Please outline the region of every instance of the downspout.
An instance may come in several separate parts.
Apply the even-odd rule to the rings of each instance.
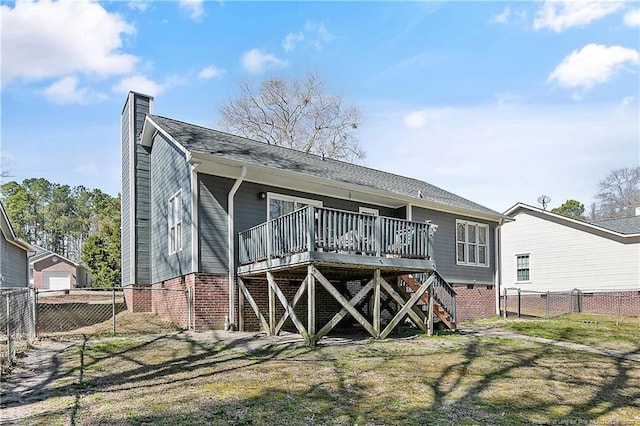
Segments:
[[[228,292],[229,296],[228,307],[228,314],[225,329],[229,330],[233,330],[235,322],[234,289],[235,275],[235,246],[234,223],[234,198],[237,191],[246,176],[248,166],[242,165],[240,176],[237,178],[228,195],[228,257]]]
[[[501,219],[494,231],[495,256],[495,260],[496,268],[494,281],[495,293],[495,309],[496,315],[500,315],[500,301],[501,273],[501,254],[500,249],[501,227],[504,223],[504,219]]]

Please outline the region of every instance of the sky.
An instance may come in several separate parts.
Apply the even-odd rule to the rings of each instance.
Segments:
[[[368,155],[363,165],[423,180],[500,212],[520,201],[535,206],[540,195],[551,197],[550,208],[574,198],[589,207],[598,191],[598,184],[611,170],[640,164],[640,4],[636,1],[437,2],[171,1],[1,1],[1,163],[5,181],[41,177],[55,183],[96,188],[116,196],[120,191],[120,114],[129,89],[155,96],[153,113],[212,128],[218,127],[220,105],[239,93],[240,82],[258,83],[270,77],[298,78],[315,71],[325,83],[326,92],[341,95],[345,103],[358,105],[364,118],[357,137]]]

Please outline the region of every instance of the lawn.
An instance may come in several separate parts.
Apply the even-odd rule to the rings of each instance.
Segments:
[[[551,319],[520,319],[512,317],[506,319],[500,318],[478,321],[477,323],[488,327],[505,328],[526,335],[550,339],[584,344],[600,348],[632,353],[640,353],[640,317],[624,317],[617,326],[615,317],[600,315],[569,314]]]
[[[428,337],[424,336],[376,341],[369,339],[323,340],[317,348],[309,348],[297,339],[253,347],[256,337],[248,334],[237,337],[241,344],[228,346],[208,333],[174,333],[161,336],[116,338],[98,341],[89,340],[70,348],[58,356],[57,369],[28,410],[24,424],[187,424],[191,425],[226,424],[484,424],[507,425],[535,424],[640,423],[640,364],[516,339],[483,338],[456,334]]]

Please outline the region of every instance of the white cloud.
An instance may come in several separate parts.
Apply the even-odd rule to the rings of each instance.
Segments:
[[[202,69],[199,73],[198,78],[200,79],[207,80],[222,76],[222,75],[226,73],[226,71],[222,69],[220,69],[212,65]]]
[[[414,111],[409,113],[404,116],[403,121],[404,125],[408,128],[415,129],[420,129],[430,125],[438,125],[443,114],[446,114],[447,110],[445,109],[424,109],[422,110]]]
[[[640,54],[637,50],[620,46],[608,46],[596,44],[589,44],[579,50],[575,50],[562,61],[549,76],[547,80],[555,82],[561,87],[582,89],[582,92],[574,93],[574,98],[581,98],[585,92],[597,85],[604,83],[610,80],[616,72],[626,64],[637,65],[640,61]]]
[[[121,52],[124,37],[135,33],[134,27],[117,14],[108,12],[98,3],[82,0],[64,0],[56,2],[45,1],[37,2],[18,0],[13,7],[1,5],[0,10],[2,33],[2,71],[3,85],[17,79],[38,80],[47,78],[67,76],[76,73],[85,73],[101,76],[120,75],[130,73],[137,61],[135,56]]]
[[[637,122],[639,107],[637,102],[630,103],[625,110],[621,110],[618,102],[609,104],[533,105],[479,105],[448,107],[409,107],[405,105],[387,105],[370,108],[369,119],[361,128],[360,139],[366,144],[369,166],[423,180],[497,210],[502,211],[519,201],[535,204],[536,197],[545,193],[560,204],[571,197],[588,205],[597,191],[598,181],[612,169],[626,165],[630,158],[638,158],[640,131]]]
[[[636,10],[631,10],[626,13],[624,17],[624,21],[626,25],[632,27],[636,27],[640,26],[640,9],[634,9]]]
[[[137,92],[152,96],[157,96],[175,85],[175,82],[170,79],[162,83],[156,82],[141,74],[135,74],[122,79],[116,84],[112,86],[112,90],[117,93],[125,94],[131,91]]]
[[[508,23],[511,11],[509,6],[506,6],[502,12],[492,17],[491,22],[494,23],[503,24]]]
[[[577,26],[585,26],[592,22],[617,11],[623,6],[623,2],[607,1],[577,1],[573,0],[557,1],[546,0],[539,10],[536,13],[533,26],[535,30],[548,28],[556,32],[561,32],[569,28]]]
[[[82,104],[87,103],[89,91],[87,88],[78,88],[78,78],[74,76],[66,76],[51,85],[43,91],[43,95],[51,102],[58,104]]]
[[[289,64],[287,62],[278,58],[272,54],[259,49],[252,49],[252,50],[245,52],[242,57],[242,64],[245,70],[251,73],[261,73],[269,69],[283,67]]]
[[[301,31],[297,33],[289,32],[285,38],[282,43],[283,49],[288,52],[293,50],[294,48],[295,50],[296,45],[303,40],[304,40],[304,35]]]
[[[130,0],[128,3],[128,8],[133,9],[141,12],[145,12],[151,6],[152,2],[152,0]]]
[[[318,23],[311,21],[306,21],[304,29],[307,34],[312,46],[314,46],[317,50],[321,50],[324,44],[333,40],[336,37],[325,27],[324,23]]]
[[[204,13],[203,0],[180,0],[179,3],[180,8],[186,12],[189,18],[195,21],[200,21]]]

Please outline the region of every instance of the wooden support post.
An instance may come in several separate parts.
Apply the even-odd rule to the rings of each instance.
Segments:
[[[242,294],[244,294],[245,299],[246,298],[259,321],[261,325],[262,331],[269,333],[270,329],[269,324],[265,318],[259,310],[257,304],[249,292],[244,283],[242,279],[238,278],[238,284]]]
[[[376,269],[374,272],[374,286],[373,327],[376,334],[374,337],[377,339],[380,337],[381,325],[381,282],[380,270]]]
[[[309,264],[308,270],[308,274],[306,279],[307,285],[307,304],[308,310],[307,315],[308,315],[307,319],[308,343],[309,346],[315,346],[316,340],[316,302],[315,279],[313,272],[314,266]]]
[[[243,315],[244,307],[244,292],[242,291],[238,291],[238,321],[239,331],[243,332],[244,331],[244,313]],[[240,277],[236,279],[240,282]]]
[[[269,272],[267,272],[267,279],[270,287],[278,298],[280,302],[296,328],[303,337],[303,338],[307,339],[308,337],[307,331],[297,317],[293,309],[289,304],[285,296],[280,289],[275,281],[273,275]],[[274,302],[275,305],[275,299]]]
[[[383,279],[382,278],[381,284],[383,289],[391,298],[395,300],[399,308],[403,307],[405,305],[406,301],[394,290],[392,286]],[[411,308],[408,312],[407,310],[408,315],[411,319],[420,329],[426,333],[428,332],[427,326],[425,324],[423,319]]]
[[[420,287],[411,297],[394,317],[381,333],[380,338],[382,339],[386,338],[389,334],[397,325],[408,312],[417,302],[422,296],[425,292],[432,284],[436,277],[432,276],[420,286]]]
[[[347,310],[349,314],[353,316],[355,320],[359,322],[374,338],[377,338],[376,333],[371,324],[354,307],[350,305],[349,301],[345,299],[335,287],[316,269],[314,269],[313,274],[316,279],[320,282],[331,295],[333,297]]]
[[[434,312],[433,287],[434,286],[429,286],[428,293],[428,315],[427,319],[428,325],[428,329],[427,333],[429,337],[433,335],[434,324],[434,320],[433,316]]]
[[[275,335],[275,308],[276,310],[275,299],[276,298],[274,289],[269,283],[268,288],[268,308],[269,326],[268,331],[269,329],[268,335]],[[267,271],[267,280],[271,274]]]

